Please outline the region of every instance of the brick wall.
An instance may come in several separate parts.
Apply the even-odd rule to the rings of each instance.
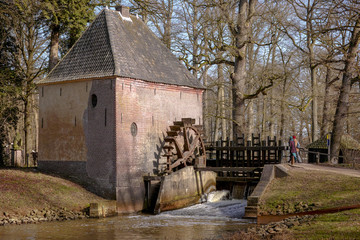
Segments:
[[[115,84],[115,80],[106,80],[102,80],[84,81],[40,86],[39,90],[40,94],[40,109],[39,154],[38,165],[40,170],[56,172],[72,179],[76,179],[82,184],[94,192],[102,196],[115,199],[115,129],[114,106],[115,96],[114,92]],[[95,108],[92,102],[92,95],[96,95],[97,101]]]
[[[151,83],[142,81],[123,78],[118,78],[116,82],[116,146],[117,156],[116,161],[117,177],[117,181],[116,185],[118,206],[120,211],[128,212],[141,210],[143,206],[144,194],[144,185],[142,176],[149,173],[156,173],[159,161],[160,161],[161,149],[166,130],[175,120],[179,120],[190,117],[196,119],[196,124],[202,123],[202,90],[197,90],[192,88]],[[134,122],[137,127],[137,135],[133,136],[131,132],[131,126]]]
[[[86,118],[85,112],[88,106],[89,93],[92,85],[90,81],[79,82],[40,86],[39,91],[39,161],[45,160],[50,161],[86,161],[87,156],[84,127],[83,123]]]

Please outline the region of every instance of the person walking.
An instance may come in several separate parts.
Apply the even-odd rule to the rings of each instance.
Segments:
[[[296,154],[296,158],[295,158],[297,163],[301,163],[302,161],[300,155],[300,147],[301,147],[299,142],[296,138],[296,136],[293,136],[294,144],[295,142]]]
[[[297,155],[296,154],[296,148],[294,140],[292,136],[289,139],[290,156],[290,161],[292,166],[296,160]]]

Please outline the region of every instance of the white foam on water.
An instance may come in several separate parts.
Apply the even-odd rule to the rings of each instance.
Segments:
[[[230,197],[230,191],[226,190],[223,190],[219,191],[215,191],[211,192],[204,197],[207,199],[207,202],[217,202],[221,200],[228,200]]]
[[[233,219],[231,220],[240,219],[244,216],[245,211],[245,207],[247,204],[246,200],[222,200],[215,202],[209,202],[198,204],[188,207],[181,209],[160,213],[158,216],[182,216],[206,218]]]

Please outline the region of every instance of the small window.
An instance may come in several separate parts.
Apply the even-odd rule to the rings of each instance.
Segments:
[[[134,121],[131,125],[131,130],[130,128],[132,136],[134,136],[134,138],[137,134],[137,130],[138,132],[137,126],[135,122]]]
[[[95,108],[97,104],[97,96],[94,94],[93,93],[91,99],[92,107]]]
[[[154,90],[154,95],[156,95],[156,87]]]
[[[42,117],[41,122],[41,128],[45,127],[44,126],[44,121]]]
[[[42,97],[44,97],[44,87],[42,87]]]

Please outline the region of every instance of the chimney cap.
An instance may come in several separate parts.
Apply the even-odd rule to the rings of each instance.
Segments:
[[[129,9],[130,9],[129,7],[121,5],[119,5],[115,7],[116,11],[119,11],[123,17],[128,18],[130,17]]]

